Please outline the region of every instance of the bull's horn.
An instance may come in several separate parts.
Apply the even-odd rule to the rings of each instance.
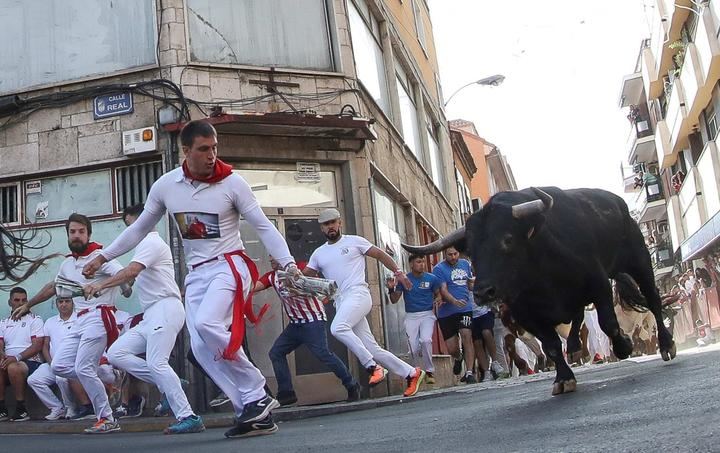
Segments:
[[[554,203],[554,201],[552,197],[544,191],[538,188],[532,187],[532,191],[537,195],[540,200],[542,200],[545,206],[545,210],[547,210],[551,209]]]
[[[437,253],[453,245],[457,242],[465,237],[465,227],[461,227],[445,236],[429,244],[420,246],[415,246],[406,244],[402,244],[402,247],[411,254],[428,255]]]
[[[519,219],[543,212],[545,209],[545,205],[542,200],[535,200],[531,201],[522,203],[512,206],[512,214],[514,218]]]

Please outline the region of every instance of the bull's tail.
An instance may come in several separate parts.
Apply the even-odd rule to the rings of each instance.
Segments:
[[[646,312],[649,307],[646,299],[640,291],[636,283],[630,275],[625,273],[618,273],[614,278],[616,285],[620,305],[626,310],[632,310],[638,312]]]

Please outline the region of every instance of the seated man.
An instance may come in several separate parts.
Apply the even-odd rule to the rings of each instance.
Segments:
[[[0,420],[25,421],[30,419],[25,406],[25,392],[28,378],[39,366],[41,362],[40,354],[43,343],[43,320],[31,313],[27,313],[18,320],[14,320],[10,317],[0,321]],[[11,288],[9,303],[12,311],[27,302],[27,291],[20,287]],[[8,380],[13,387],[16,403],[15,413],[10,417],[5,404],[5,388]]]

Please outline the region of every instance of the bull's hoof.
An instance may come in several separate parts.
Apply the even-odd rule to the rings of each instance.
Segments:
[[[613,339],[613,351],[617,358],[621,360],[625,359],[629,357],[633,350],[633,343],[631,339],[626,335],[621,334]]]
[[[555,396],[560,394],[574,392],[577,386],[577,383],[575,379],[571,379],[566,381],[555,382],[553,385],[552,395]]]
[[[674,342],[673,342],[670,348],[666,350],[661,350],[661,356],[664,361],[668,361],[674,359],[676,356],[676,346]]]

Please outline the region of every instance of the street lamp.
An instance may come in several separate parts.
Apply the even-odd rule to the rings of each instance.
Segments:
[[[450,101],[458,92],[467,87],[474,84],[480,85],[493,86],[497,86],[501,84],[505,80],[505,76],[500,74],[495,75],[491,76],[471,82],[461,87],[454,92],[444,103],[443,107],[446,107]]]

